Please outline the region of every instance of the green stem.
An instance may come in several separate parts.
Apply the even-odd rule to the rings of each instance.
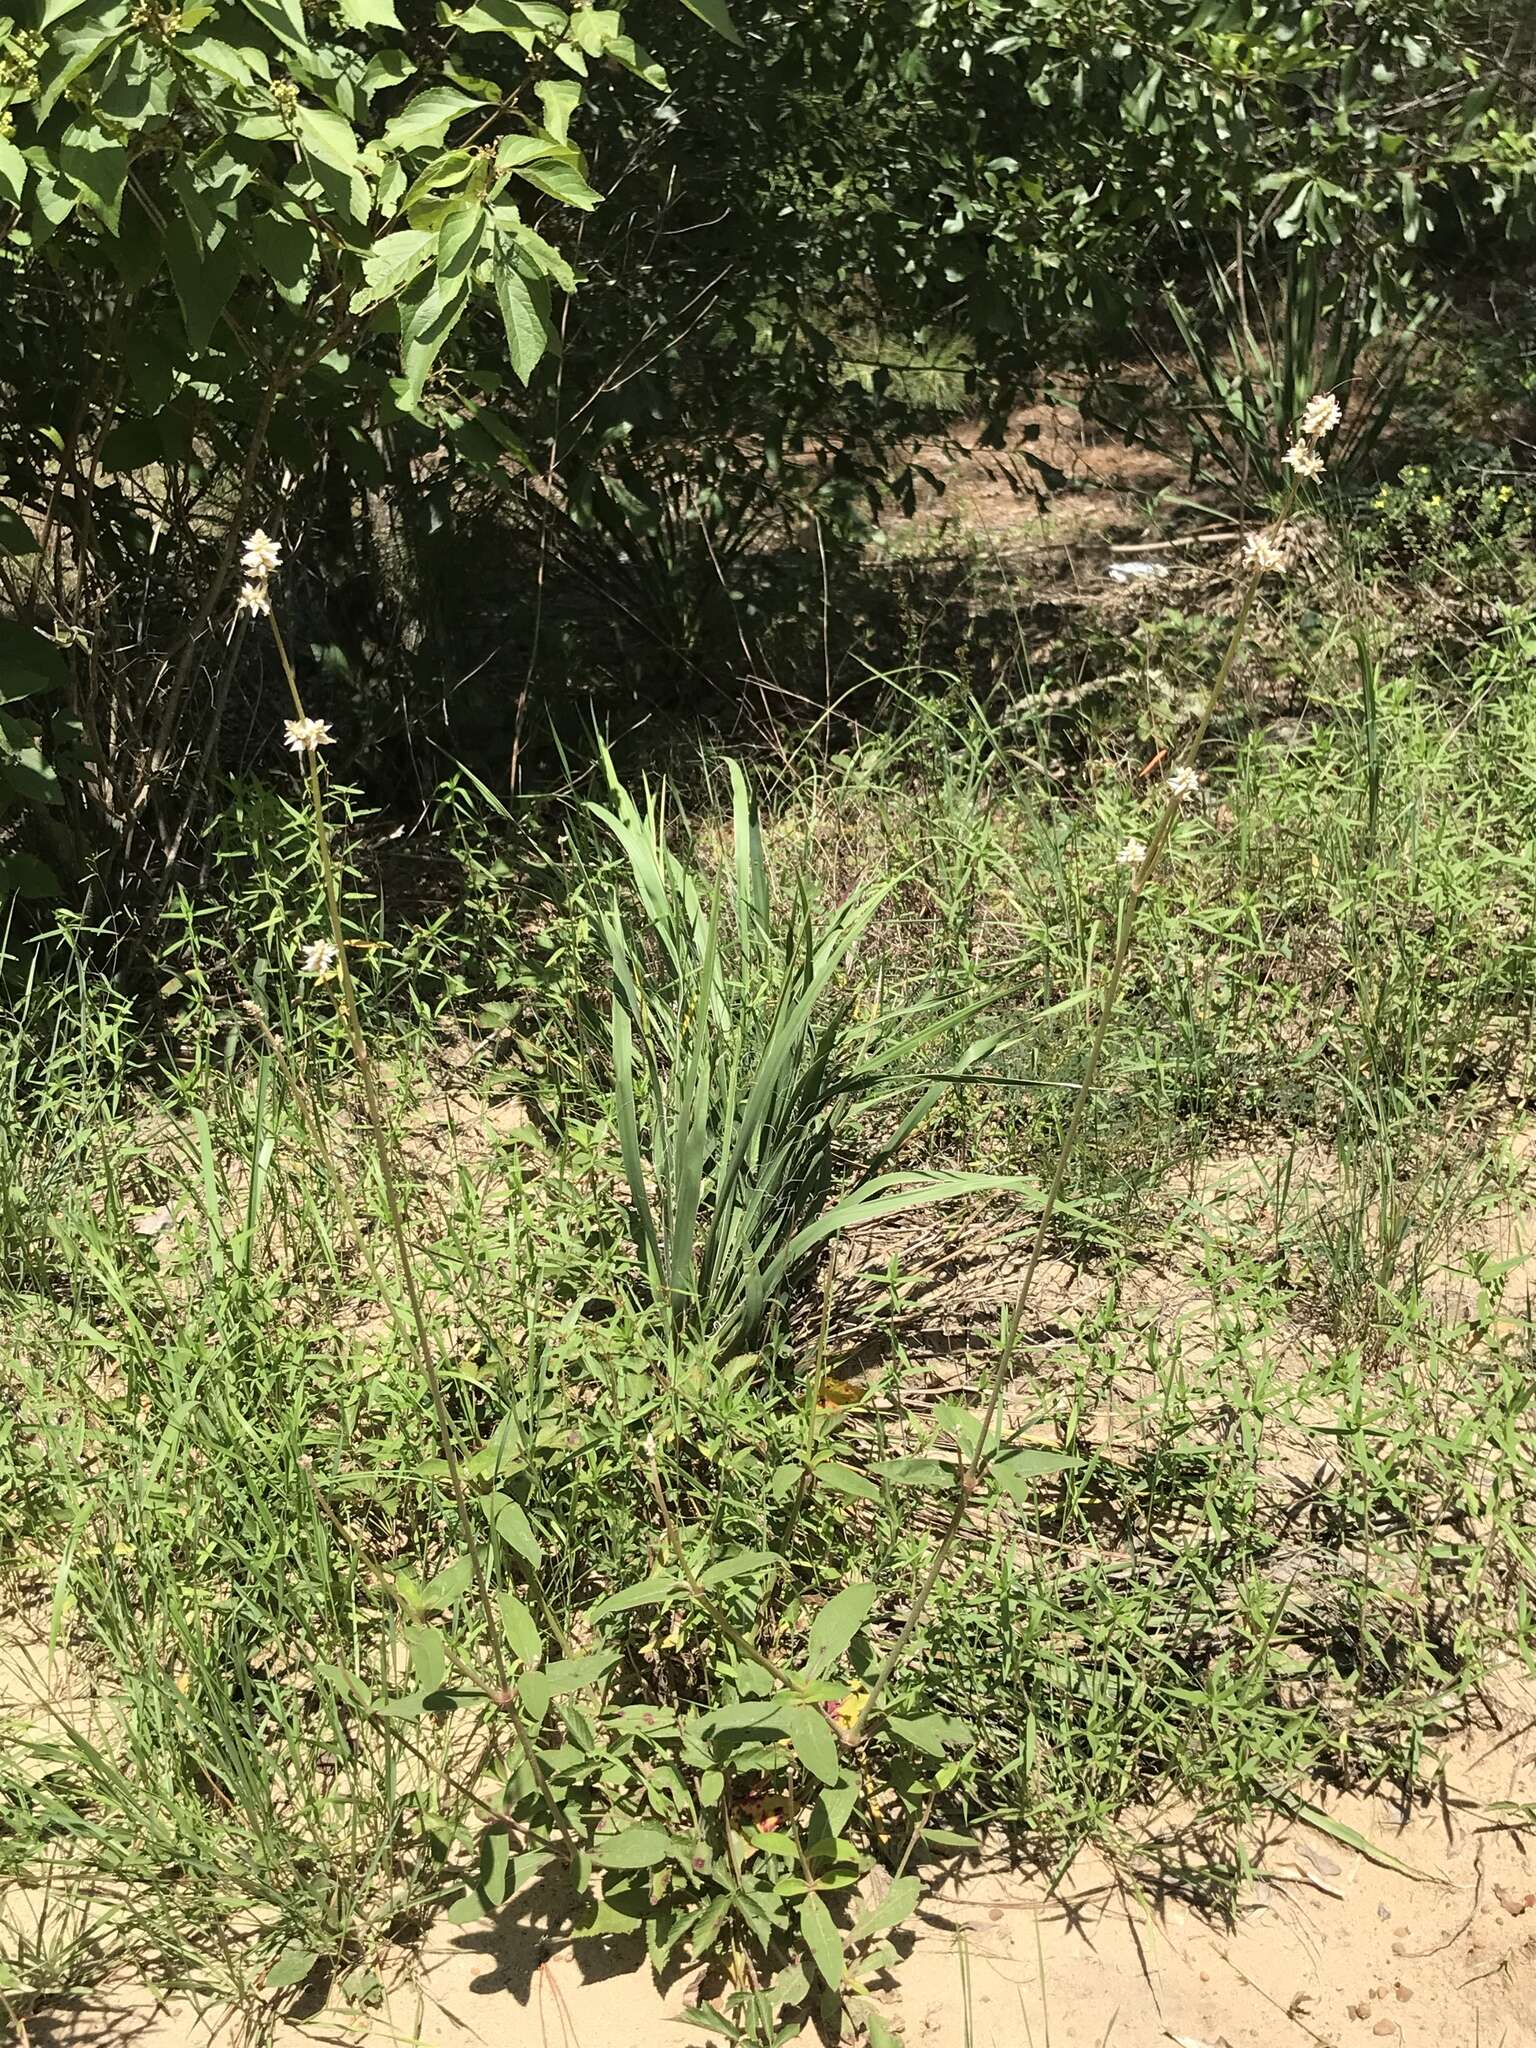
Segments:
[[[500,1629],[472,1519],[423,1300],[405,1232],[396,1163],[377,1076],[368,1048],[347,954],[335,860],[318,767],[317,749],[309,748],[304,756],[331,939],[335,952],[349,1045],[360,1079],[384,1193],[387,1223],[401,1273],[465,1553],[470,1561],[476,1596],[484,1617],[497,1683],[495,1704],[507,1714],[536,1785],[569,1851],[578,1846],[539,1756],[509,1680]],[[307,718],[290,656],[274,614],[269,613],[269,624],[297,718]]]

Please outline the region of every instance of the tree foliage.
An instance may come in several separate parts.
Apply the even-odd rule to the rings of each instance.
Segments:
[[[116,880],[166,865],[188,841],[244,688],[240,641],[226,632],[237,528],[255,515],[303,537],[316,616],[380,597],[356,558],[381,525],[459,532],[470,501],[513,511],[621,624],[686,652],[704,625],[699,589],[738,589],[775,535],[850,532],[867,497],[913,498],[912,448],[947,412],[980,410],[1001,435],[1014,397],[1051,367],[1122,348],[1131,322],[1235,253],[1248,276],[1305,249],[1379,322],[1473,256],[1494,269],[1532,235],[1531,25],[1509,0],[901,0],[751,1],[692,0],[646,17],[658,63],[614,9],[539,1],[300,0],[35,1],[0,33],[0,264],[9,303],[0,341],[0,581],[11,618],[54,644],[52,712],[22,703],[0,735],[0,761],[52,747],[64,774],[44,837],[71,868],[92,848]],[[382,658],[402,693],[433,602],[428,572]]]
[[[42,0],[29,24],[6,24],[0,59],[0,186],[9,313],[0,359],[6,401],[0,451],[13,518],[2,571],[12,616],[70,651],[67,691],[82,800],[116,831],[118,867],[146,852],[144,832],[170,852],[186,820],[179,792],[216,731],[231,670],[224,620],[241,523],[327,464],[340,465],[355,491],[387,472],[389,440],[478,462],[519,458],[520,442],[496,401],[508,374],[523,385],[558,339],[556,305],[577,279],[561,243],[599,199],[570,130],[585,95],[604,68],[624,71],[652,97],[665,81],[613,8],[563,8],[548,0],[475,0],[461,9],[360,0],[304,11],[296,0],[203,0],[163,9],[147,0]],[[473,306],[495,308],[496,344],[449,350]]]

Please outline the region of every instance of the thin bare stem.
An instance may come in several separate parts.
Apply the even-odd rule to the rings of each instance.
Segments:
[[[570,1853],[577,1851],[576,1839],[557,1800],[510,1683],[499,1624],[472,1519],[425,1308],[404,1225],[396,1157],[384,1110],[382,1094],[366,1041],[356,989],[347,955],[336,868],[315,747],[303,753],[331,936],[334,947],[349,1045],[361,1082],[384,1193],[387,1222],[403,1282],[460,1531],[486,1627],[497,1683],[495,1703],[509,1718],[536,1785]],[[270,628],[298,720],[307,718],[292,662],[274,613],[268,613]]]

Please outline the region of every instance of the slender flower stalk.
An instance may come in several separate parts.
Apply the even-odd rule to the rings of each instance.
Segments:
[[[482,1610],[496,1678],[494,1704],[508,1715],[524,1758],[570,1855],[577,1853],[578,1843],[556,1797],[509,1678],[500,1627],[471,1518],[461,1464],[457,1454],[429,1324],[404,1225],[399,1172],[385,1114],[382,1093],[363,1030],[360,1006],[346,951],[336,863],[319,773],[318,748],[333,738],[328,725],[309,717],[301,697],[294,668],[275,614],[268,612],[268,622],[296,716],[285,724],[286,742],[303,760],[315,827],[330,937],[333,964],[339,980],[342,1010],[351,1050],[360,1080],[384,1194],[387,1223],[403,1282],[465,1553],[470,1561],[477,1600]],[[261,541],[276,565],[278,546],[258,532],[246,544],[247,566]]]
[[[1180,812],[1180,800],[1170,789],[1145,851],[1135,865],[1120,909],[1116,942],[1098,1006],[1084,1071],[1043,1197],[1020,1286],[1008,1312],[974,1449],[961,1463],[950,1515],[894,1643],[870,1680],[869,1693],[844,1740],[857,1745],[908,1648],[955,1546],[997,1447],[994,1438],[1030,1298],[1068,1169],[1096,1094],[1105,1043],[1129,959],[1140,903],[1160,861]],[[1174,773],[1191,767],[1207,734],[1240,653],[1262,578],[1274,564],[1245,544],[1246,580],[1225,650],[1205,694],[1196,728]],[[1281,530],[1294,498],[1294,483],[1276,523]]]

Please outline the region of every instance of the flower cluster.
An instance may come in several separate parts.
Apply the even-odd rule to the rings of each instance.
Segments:
[[[1298,480],[1315,480],[1323,475],[1325,466],[1322,458],[1313,444],[1335,431],[1341,422],[1342,412],[1336,397],[1329,392],[1312,397],[1303,408],[1297,426],[1298,438],[1281,459]]]
[[[242,549],[241,564],[245,579],[237,600],[237,610],[253,617],[270,614],[269,579],[280,567],[282,550],[280,545],[258,528],[247,537]]]
[[[1282,573],[1286,566],[1286,555],[1282,534],[1277,529],[1262,529],[1245,536],[1243,544],[1244,557],[1248,567],[1258,575]]]
[[[316,940],[307,945],[302,955],[299,970],[300,974],[318,980],[328,979],[334,972],[338,956],[335,944],[330,940]]]
[[[1144,842],[1134,837],[1127,840],[1116,854],[1116,864],[1121,867],[1139,869],[1144,863],[1147,857],[1148,849]]]
[[[1170,796],[1180,802],[1197,801],[1200,795],[1201,777],[1191,766],[1180,766],[1171,772],[1167,779],[1167,789]]]
[[[312,754],[320,747],[333,743],[334,735],[327,721],[306,716],[284,721],[285,745],[297,755]]]
[[[1332,433],[1341,424],[1342,412],[1336,397],[1329,392],[1312,397],[1304,407],[1299,422],[1299,431],[1302,437],[1309,440],[1321,439]]]

